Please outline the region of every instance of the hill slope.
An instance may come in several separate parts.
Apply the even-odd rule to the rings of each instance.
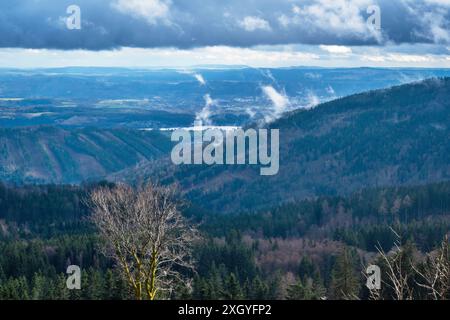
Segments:
[[[127,130],[105,130],[91,129],[67,130],[55,127],[37,127],[35,128],[9,129],[0,129],[0,181],[19,183],[78,183],[88,179],[95,179],[120,170],[137,165],[138,163],[159,157],[170,150],[168,139],[157,132],[147,132]]]
[[[280,129],[280,173],[274,177],[260,176],[258,167],[216,166],[212,167],[194,166],[173,167],[169,164],[155,169],[153,165],[137,169],[141,175],[156,176],[168,183],[179,182],[191,199],[206,208],[223,212],[258,208],[319,195],[347,194],[355,190],[368,187],[406,185],[434,182],[450,179],[450,78],[431,80],[355,95],[320,105],[315,110],[294,112],[274,123],[270,127]],[[136,171],[124,173],[123,177],[132,179]]]

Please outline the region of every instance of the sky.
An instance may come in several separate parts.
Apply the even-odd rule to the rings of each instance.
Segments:
[[[323,67],[450,67],[450,0],[167,0],[16,0],[0,2],[0,67],[15,68],[63,67],[68,66],[135,67],[184,67],[202,65],[244,65],[258,67],[316,66]]]

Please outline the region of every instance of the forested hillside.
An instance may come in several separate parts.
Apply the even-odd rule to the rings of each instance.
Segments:
[[[181,285],[172,292],[171,298],[206,299],[317,299],[368,298],[361,271],[370,263],[384,264],[376,249],[389,252],[397,242],[402,246],[402,259],[413,262],[417,268],[428,268],[425,254],[439,249],[450,226],[450,183],[440,183],[416,187],[365,189],[348,197],[325,197],[293,203],[266,210],[228,215],[216,215],[201,210],[193,205],[187,207],[183,214],[199,224],[203,240],[195,247],[196,271],[191,288]],[[131,299],[132,295],[113,262],[98,252],[99,239],[96,231],[87,218],[90,214],[83,199],[97,186],[91,185],[83,187],[51,186],[16,188],[1,186],[0,194],[0,299]],[[73,263],[82,267],[82,290],[69,291],[65,288],[65,268]],[[414,297],[426,299],[431,298],[424,289],[414,284],[423,280],[412,268],[408,270]],[[387,285],[381,294],[386,299],[396,298]]]
[[[290,113],[269,126],[280,130],[280,170],[278,175],[268,177],[259,175],[259,168],[236,166],[184,166],[174,167],[169,164],[161,167],[144,166],[113,177],[120,179],[133,180],[137,173],[151,177],[157,176],[167,183],[177,182],[185,189],[190,200],[221,212],[259,208],[321,195],[344,195],[363,188],[422,184],[450,180],[450,78],[430,80],[351,96],[320,105],[312,110],[302,110]]]
[[[156,132],[121,129],[108,130],[96,129],[75,129],[69,130],[56,127],[37,127],[35,128],[16,128],[10,129],[0,128],[0,181],[18,183],[78,183],[88,180],[94,180],[106,175],[164,155],[170,150],[170,141],[164,136]]]

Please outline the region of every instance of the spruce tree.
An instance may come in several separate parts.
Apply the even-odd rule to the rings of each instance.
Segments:
[[[332,274],[331,288],[332,292],[332,298],[337,300],[350,299],[354,299],[358,297],[359,290],[360,286],[360,280],[357,276],[355,270],[355,262],[353,253],[347,248],[344,248],[341,253],[338,257],[334,268]]]
[[[226,282],[225,294],[225,298],[228,300],[235,300],[244,299],[243,294],[241,286],[238,279],[234,273],[231,273],[227,279]]]

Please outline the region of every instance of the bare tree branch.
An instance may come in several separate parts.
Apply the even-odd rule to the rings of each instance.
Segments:
[[[146,298],[154,300],[164,292],[172,290],[175,282],[183,278],[181,273],[181,269],[194,269],[191,253],[192,245],[198,237],[198,233],[195,227],[191,226],[185,218],[181,215],[174,188],[157,186],[152,184],[148,184],[136,190],[124,184],[120,184],[111,189],[106,187],[95,190],[90,196],[90,206],[93,212],[92,219],[99,230],[105,244],[104,252],[116,261],[134,292],[136,299],[140,300]]]

